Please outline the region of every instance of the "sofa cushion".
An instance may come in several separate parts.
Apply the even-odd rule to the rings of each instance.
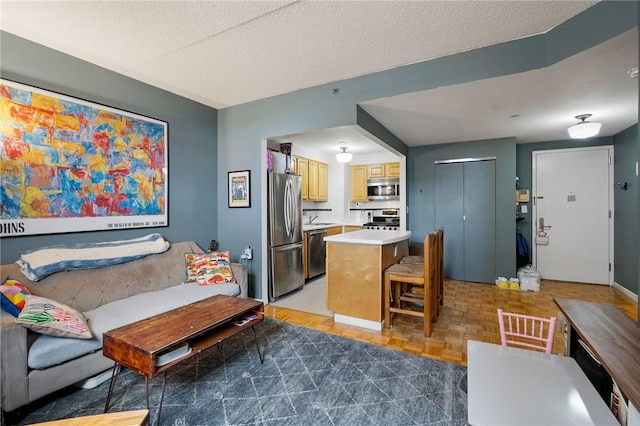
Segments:
[[[230,264],[229,251],[222,251],[220,252],[198,253],[185,253],[186,267],[187,277],[186,282],[197,282],[201,285],[228,283],[236,283]]]
[[[196,283],[185,284],[167,288],[162,290],[143,293],[108,303],[97,308],[84,313],[90,324],[95,337],[89,340],[67,339],[49,336],[39,336],[29,349],[28,360],[28,366],[33,369],[44,369],[101,349],[103,333],[127,324],[219,294],[235,296],[240,293],[238,285],[230,283],[212,286],[200,286]]]
[[[68,337],[84,339],[90,339],[93,337],[84,316],[79,312],[65,305],[44,297],[30,295],[27,299],[24,307],[16,319],[16,322],[36,332],[48,335],[60,337]]]
[[[15,317],[17,317],[24,306],[27,298],[30,294],[30,293],[26,287],[16,280],[15,280],[8,276],[0,287],[0,305],[2,309]]]

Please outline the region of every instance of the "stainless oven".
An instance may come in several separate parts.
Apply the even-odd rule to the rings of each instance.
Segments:
[[[399,199],[400,191],[400,185],[399,178],[371,178],[373,179],[368,179],[367,184],[368,200],[394,200]]]
[[[398,230],[400,223],[399,215],[399,211],[395,209],[385,209],[387,210],[382,210],[372,217],[372,221],[363,224],[363,229],[380,230]]]

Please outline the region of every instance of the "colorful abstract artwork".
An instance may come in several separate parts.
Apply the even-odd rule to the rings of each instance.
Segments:
[[[0,236],[13,236],[83,231],[168,226],[167,138],[168,126],[165,122],[5,80],[0,80]]]

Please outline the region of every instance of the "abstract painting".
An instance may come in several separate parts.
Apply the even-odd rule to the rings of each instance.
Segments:
[[[150,227],[168,226],[168,126],[166,122],[17,83],[0,79],[0,236],[12,236]]]

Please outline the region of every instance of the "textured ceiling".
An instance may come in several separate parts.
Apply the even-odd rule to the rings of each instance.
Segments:
[[[0,29],[213,107],[222,108],[343,79],[545,32],[593,5],[593,1],[217,1],[168,1],[6,1],[2,0]]]
[[[0,29],[215,108],[222,108],[310,87],[537,34],[544,33],[594,5],[595,1],[166,1],[0,1]],[[363,102],[361,106],[409,146],[514,136],[519,143],[567,139],[566,130],[576,114],[593,113],[593,119],[603,122],[602,135],[610,136],[638,122],[638,79],[630,79],[625,72],[638,64],[638,28],[543,70]],[[273,135],[274,139],[294,141],[327,153],[338,152],[339,141],[345,141],[354,154],[380,152],[381,148],[354,126],[297,135]]]

